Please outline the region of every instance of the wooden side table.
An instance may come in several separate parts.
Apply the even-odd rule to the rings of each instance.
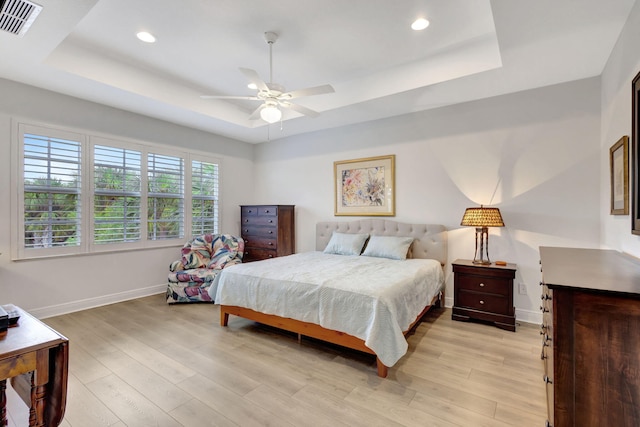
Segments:
[[[29,426],[58,426],[62,420],[66,404],[66,396],[68,372],[68,339],[24,311],[18,308],[20,315],[18,325],[9,329],[0,339],[0,422],[6,426],[6,380],[10,377],[14,390],[30,408],[29,417]]]
[[[452,312],[452,319],[464,321],[475,319],[491,322],[499,328],[515,332],[515,312],[513,304],[513,283],[517,266],[509,263],[505,266],[473,264],[471,260],[459,260],[452,263],[454,275],[454,304]]]

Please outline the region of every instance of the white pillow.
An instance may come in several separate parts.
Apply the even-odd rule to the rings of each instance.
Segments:
[[[411,237],[383,236],[378,236],[372,235],[362,255],[366,256],[386,258],[400,260],[406,259],[408,250],[414,239]]]
[[[328,254],[351,255],[360,255],[363,247],[369,235],[367,234],[350,234],[334,232],[329,242],[323,252]]]

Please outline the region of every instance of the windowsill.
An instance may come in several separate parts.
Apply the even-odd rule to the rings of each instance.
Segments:
[[[165,244],[160,244],[146,247],[126,248],[122,248],[110,250],[105,250],[89,252],[83,252],[59,254],[41,255],[34,256],[12,257],[11,262],[20,262],[52,259],[76,257],[94,256],[105,255],[110,255],[120,253],[138,251],[138,252],[143,251],[155,250],[171,248],[182,247],[186,239],[181,242],[173,242]]]

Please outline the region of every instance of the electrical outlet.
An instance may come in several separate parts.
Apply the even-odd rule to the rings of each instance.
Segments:
[[[521,295],[526,295],[527,293],[526,285],[523,283],[519,283],[518,286],[518,293]]]

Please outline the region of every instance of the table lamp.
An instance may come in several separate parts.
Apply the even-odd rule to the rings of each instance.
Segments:
[[[488,227],[503,227],[504,223],[498,208],[487,208],[482,205],[478,207],[466,209],[460,225],[465,226],[472,226],[476,227],[475,240],[475,252],[473,262],[475,264],[487,265],[491,264],[488,253]]]

